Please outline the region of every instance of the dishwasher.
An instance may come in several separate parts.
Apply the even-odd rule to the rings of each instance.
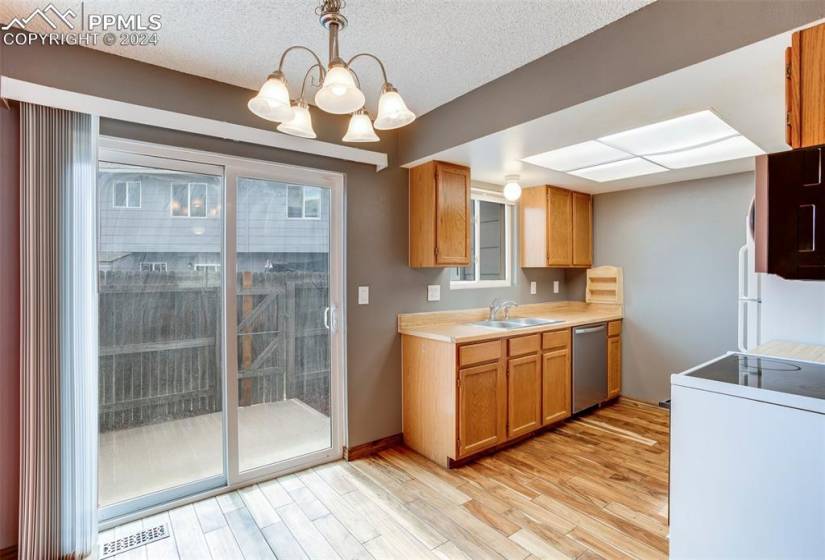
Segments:
[[[573,406],[572,410],[574,414],[607,400],[607,327],[606,323],[573,328],[573,345],[572,376],[573,380],[572,393]]]

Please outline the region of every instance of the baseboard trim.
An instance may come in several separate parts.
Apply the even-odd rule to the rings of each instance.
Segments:
[[[17,560],[18,556],[18,549],[17,545],[13,545],[13,546],[5,548],[0,551],[0,560]]]
[[[399,433],[394,435],[351,447],[344,447],[344,457],[347,461],[351,461],[372,455],[382,450],[403,444],[403,434]]]

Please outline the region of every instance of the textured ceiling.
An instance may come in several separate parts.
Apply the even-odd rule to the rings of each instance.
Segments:
[[[360,51],[373,52],[385,61],[391,82],[398,88],[413,111],[420,115],[525,64],[592,32],[648,4],[651,0],[349,0],[344,12],[350,24],[341,34],[341,53],[345,59]],[[313,48],[326,62],[327,32],[319,25],[313,0],[228,1],[224,0],[85,0],[85,13],[162,15],[158,46],[95,47],[127,57],[257,90],[265,76],[272,71],[282,50],[296,42]],[[370,60],[362,59],[353,64],[364,86],[369,108],[373,112],[381,83],[379,70]],[[1,0],[0,22],[27,15],[34,9],[46,5],[45,0]],[[294,53],[287,61],[286,70],[292,92],[295,96],[311,57],[305,53]],[[80,1],[54,1],[58,9],[73,8],[80,14]],[[49,31],[45,24],[31,22],[32,30]]]

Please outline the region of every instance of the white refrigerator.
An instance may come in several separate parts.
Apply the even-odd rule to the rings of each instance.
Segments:
[[[825,281],[810,281],[786,280],[778,276],[755,272],[753,225],[753,201],[745,221],[746,243],[739,252],[738,348],[743,352],[750,350],[761,344],[775,340],[783,340],[811,344],[825,345]]]

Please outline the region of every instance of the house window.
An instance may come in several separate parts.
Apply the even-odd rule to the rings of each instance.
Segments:
[[[140,272],[167,272],[167,262],[140,262]]]
[[[314,187],[307,187],[291,185],[287,187],[287,217],[293,219],[321,219],[321,189]]]
[[[453,268],[450,274],[450,289],[492,287],[505,287],[511,285],[512,254],[512,205],[506,202],[504,198],[494,193],[473,190],[471,197],[471,218],[472,222],[470,256],[470,266]]]
[[[177,217],[192,217],[203,218],[207,216],[208,199],[207,194],[207,187],[206,183],[173,183],[171,187],[171,215]]]
[[[220,271],[220,264],[195,264],[193,268],[195,271],[218,272]]]
[[[113,198],[113,208],[140,208],[142,195],[141,190],[141,182],[137,181],[119,181],[114,183]]]

